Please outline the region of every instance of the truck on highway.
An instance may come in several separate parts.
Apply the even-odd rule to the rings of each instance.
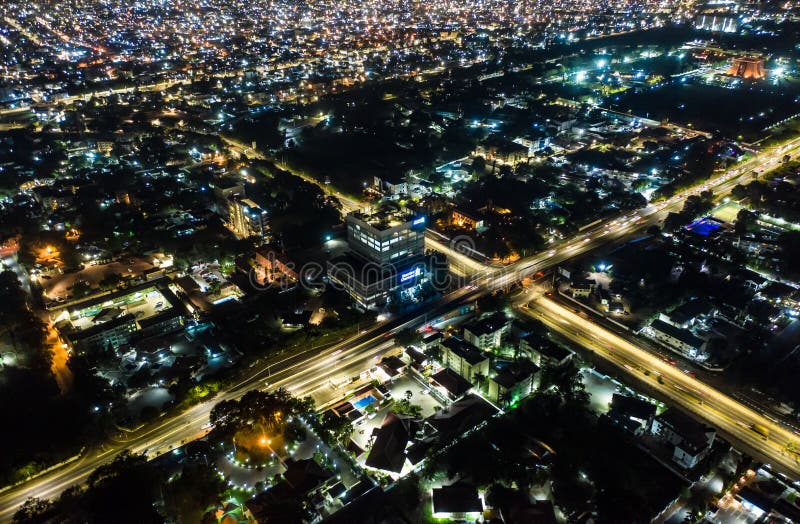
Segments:
[[[768,439],[770,432],[768,428],[760,424],[755,423],[750,425],[750,429],[755,432],[762,436],[764,440]]]

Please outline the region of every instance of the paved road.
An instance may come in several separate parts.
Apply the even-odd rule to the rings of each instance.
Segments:
[[[247,391],[258,388],[282,386],[297,394],[315,390],[329,381],[332,369],[367,367],[387,349],[386,342],[395,330],[418,324],[491,291],[507,287],[525,276],[613,242],[621,241],[662,219],[667,212],[679,209],[688,194],[705,189],[714,189],[717,193],[729,191],[735,184],[748,179],[753,169],[765,170],[777,165],[784,154],[796,154],[800,144],[800,137],[786,146],[775,148],[720,175],[700,187],[607,223],[602,223],[549,251],[526,258],[504,268],[487,268],[476,273],[472,284],[444,296],[424,314],[406,316],[376,324],[361,334],[323,349],[310,349],[256,366],[248,377],[211,401],[195,406],[183,414],[156,422],[111,443],[103,449],[90,450],[78,461],[4,492],[0,496],[0,520],[8,521],[18,506],[29,496],[54,497],[67,487],[84,481],[92,470],[110,460],[123,448],[156,456],[204,434],[210,410],[216,402],[237,398]],[[622,366],[635,365],[661,373],[674,391],[665,388],[664,396],[682,406],[691,406],[690,411],[761,453],[764,457],[796,474],[800,469],[792,465],[782,448],[797,436],[723,394],[655,359],[652,355],[606,332],[595,332],[565,312],[550,310],[550,325],[555,325],[552,316],[565,316],[576,330],[572,335],[577,343],[588,344],[599,355]],[[764,441],[746,426],[754,421],[774,429],[769,441]],[[607,347],[624,347],[631,364],[620,361],[622,357]],[[692,389],[708,401],[692,404]],[[611,342],[604,350],[600,343]]]
[[[740,448],[751,453],[793,477],[800,476],[800,457],[787,451],[787,444],[800,442],[800,435],[772,422],[759,413],[700,381],[628,340],[576,314],[571,310],[539,293],[534,296],[526,296],[531,300],[521,309],[528,315],[543,322],[548,328],[569,340],[591,351],[629,375],[644,383],[670,405],[678,406],[704,422],[714,427]],[[760,424],[770,429],[768,440],[751,429],[753,424]]]
[[[342,205],[342,209],[346,213],[363,210],[367,204],[362,201],[338,191],[331,186],[322,184],[314,178],[301,171],[295,170],[286,164],[263,154],[244,143],[235,139],[221,135],[221,139],[229,146],[248,157],[272,162],[279,168],[301,178],[307,182],[319,186],[325,193],[336,197]]]

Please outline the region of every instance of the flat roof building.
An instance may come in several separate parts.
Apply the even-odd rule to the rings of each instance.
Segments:
[[[464,327],[464,339],[484,351],[500,347],[502,341],[502,337],[509,331],[510,323],[504,312],[496,312],[486,317],[472,321]]]
[[[478,374],[488,377],[489,371],[489,356],[471,343],[456,337],[450,337],[441,341],[442,357],[443,363],[448,367],[463,377],[471,383],[475,383],[475,375]]]
[[[426,217],[398,211],[380,211],[372,213],[353,212],[346,217],[348,252],[328,262],[327,267],[328,277],[333,284],[338,285],[351,296],[356,303],[365,308],[372,308],[386,303],[390,294],[399,289],[411,288],[425,279],[429,272],[429,261],[424,252],[425,228]]]
[[[394,263],[406,257],[424,254],[425,225],[426,217],[403,213],[377,212],[371,214],[356,212],[347,215],[346,219],[348,247],[369,261],[379,264]]]
[[[85,350],[109,346],[117,348],[134,340],[168,333],[182,328],[184,317],[184,309],[179,300],[168,287],[168,279],[163,278],[97,297],[72,305],[64,310],[55,324],[68,343],[76,350]]]

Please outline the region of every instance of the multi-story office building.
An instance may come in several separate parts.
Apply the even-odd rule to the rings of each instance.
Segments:
[[[346,218],[348,242],[350,249],[372,262],[382,265],[396,262],[410,256],[420,255],[424,253],[425,226],[425,216],[416,217],[385,213],[368,214],[360,213],[351,213]]]
[[[424,252],[425,217],[399,212],[388,212],[364,213],[356,212],[348,215],[346,219],[349,253],[328,262],[328,275],[332,283],[339,285],[362,307],[370,308],[386,303],[390,293],[402,288],[411,288],[427,277],[429,270],[429,265]]]
[[[228,226],[235,235],[240,238],[244,238],[257,237],[265,240],[268,236],[269,228],[267,220],[268,216],[267,212],[254,202],[237,194],[232,196],[228,200],[228,209],[229,213],[228,222]]]

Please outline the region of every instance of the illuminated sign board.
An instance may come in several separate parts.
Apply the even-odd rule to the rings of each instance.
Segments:
[[[403,283],[408,281],[421,275],[422,271],[420,267],[416,267],[400,275],[400,282]]]
[[[412,223],[413,226],[424,224],[426,219],[425,219],[424,215],[423,217],[420,217],[413,220]]]

